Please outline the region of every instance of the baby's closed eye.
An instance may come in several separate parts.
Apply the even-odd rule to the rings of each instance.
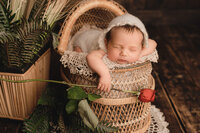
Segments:
[[[135,48],[131,48],[130,47],[129,51],[133,52],[137,50]]]
[[[122,47],[118,45],[113,45],[113,48],[117,48],[120,49]]]

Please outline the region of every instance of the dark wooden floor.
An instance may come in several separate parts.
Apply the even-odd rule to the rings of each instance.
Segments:
[[[158,50],[160,58],[158,64],[153,64],[154,68],[153,75],[156,81],[156,99],[154,103],[164,114],[166,120],[169,124],[168,128],[169,128],[171,133],[185,133],[183,132],[192,133],[200,133],[200,69],[200,26],[185,26],[178,25],[174,26],[147,26],[147,29],[151,38],[155,39],[158,43]],[[11,120],[7,119],[0,119],[0,133],[22,133],[22,121]]]

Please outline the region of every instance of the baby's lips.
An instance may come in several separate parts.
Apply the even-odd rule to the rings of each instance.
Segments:
[[[117,62],[121,64],[127,63],[127,60],[122,59],[118,59]]]

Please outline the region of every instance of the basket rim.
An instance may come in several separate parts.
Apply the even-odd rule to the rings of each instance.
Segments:
[[[110,10],[117,15],[122,15],[126,12],[127,12],[125,8],[118,3],[112,0],[85,0],[78,3],[78,4],[74,6],[68,14],[69,14],[65,19],[64,23],[63,24],[59,33],[59,44],[57,48],[58,53],[61,55],[63,55],[68,45],[69,40],[71,31],[73,26],[78,18],[84,13],[91,9],[99,7],[100,8],[105,8]]]
[[[117,73],[129,71],[137,69],[141,69],[139,68],[144,67],[152,63],[149,61],[145,61],[145,62],[131,65],[125,68],[118,68],[110,71],[113,72]]]

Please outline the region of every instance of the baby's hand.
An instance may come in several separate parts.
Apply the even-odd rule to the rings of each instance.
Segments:
[[[110,75],[106,75],[108,76],[101,76],[99,80],[99,83],[97,89],[100,89],[102,91],[107,92],[105,91],[109,92],[111,87],[111,79]]]

